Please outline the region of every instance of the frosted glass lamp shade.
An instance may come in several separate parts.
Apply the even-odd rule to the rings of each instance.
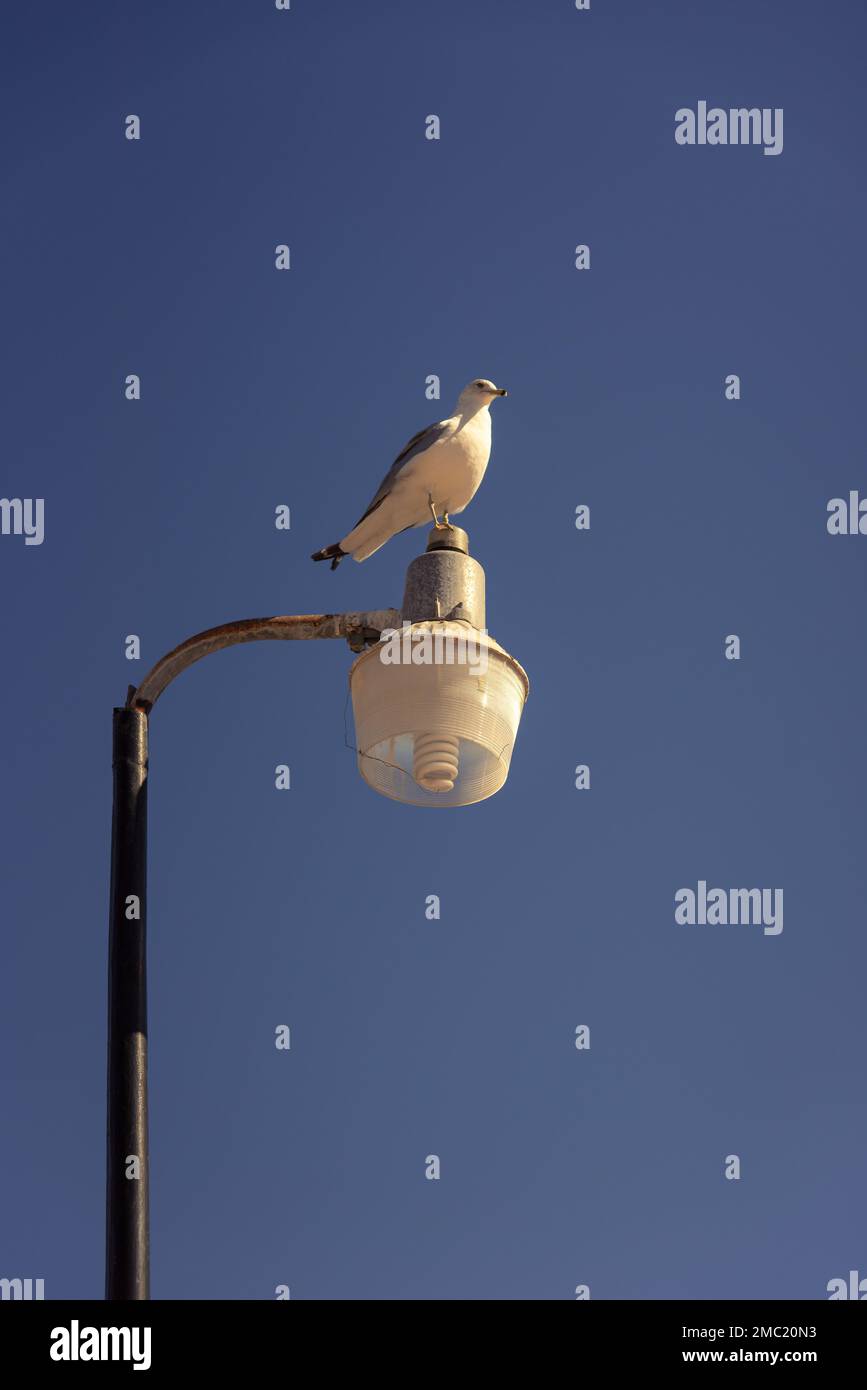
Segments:
[[[396,800],[417,805],[444,807],[472,804],[493,795],[505,782],[529,683],[521,666],[491,638],[462,622],[427,622],[413,624],[361,654],[351,668],[350,677],[359,767],[362,777],[373,789]]]

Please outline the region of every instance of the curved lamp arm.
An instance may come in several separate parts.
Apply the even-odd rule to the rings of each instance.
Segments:
[[[188,639],[161,658],[136,688],[130,687],[126,703],[127,709],[139,709],[148,713],[162,693],[176,676],[210,653],[238,644],[261,640],[309,640],[323,638],[346,638],[353,651],[361,651],[365,646],[378,641],[382,630],[401,627],[401,615],[395,609],[339,614],[277,616],[240,620],[209,629]]]
[[[364,613],[280,616],[241,620],[216,627],[189,638],[159,660],[136,688],[130,687],[125,706],[114,711],[113,788],[109,955],[108,1063],[106,1222],[106,1298],[111,1301],[149,1299],[146,933],[146,844],[149,713],[157,699],[176,676],[211,652],[242,643],[261,640],[345,638],[356,652],[377,641],[385,628],[401,628],[401,613],[389,609]],[[136,1160],[135,1181],[130,1180],[129,1163]]]

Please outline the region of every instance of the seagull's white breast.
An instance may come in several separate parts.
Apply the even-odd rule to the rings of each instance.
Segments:
[[[415,520],[409,524],[423,524],[430,519],[428,496],[432,497],[438,514],[460,512],[468,505],[481,483],[489,461],[491,446],[491,424],[489,410],[483,409],[411,462],[400,481],[404,503],[412,509]]]

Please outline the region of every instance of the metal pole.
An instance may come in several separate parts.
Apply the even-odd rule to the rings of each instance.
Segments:
[[[106,1268],[106,1300],[148,1300],[149,1296],[146,942],[146,875],[148,716],[142,708],[115,708],[113,718],[113,802],[109,941]]]
[[[113,799],[109,941],[106,1234],[106,1300],[145,1300],[150,1297],[149,1258],[146,948],[146,893],[148,722],[152,705],[177,676],[210,653],[242,643],[261,640],[346,639],[355,652],[378,640],[382,631],[400,625],[400,612],[390,609],[369,612],[315,615],[291,615],[241,620],[197,634],[159,660],[137,688],[129,687],[126,706],[113,711]]]

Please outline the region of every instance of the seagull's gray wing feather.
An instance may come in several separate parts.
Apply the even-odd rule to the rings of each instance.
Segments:
[[[450,427],[450,421],[446,420],[437,422],[420,431],[411,438],[397,457],[379,486],[371,502],[362,516],[356,524],[357,526],[378,507],[390,493],[399,475],[411,460],[437,442]]]

